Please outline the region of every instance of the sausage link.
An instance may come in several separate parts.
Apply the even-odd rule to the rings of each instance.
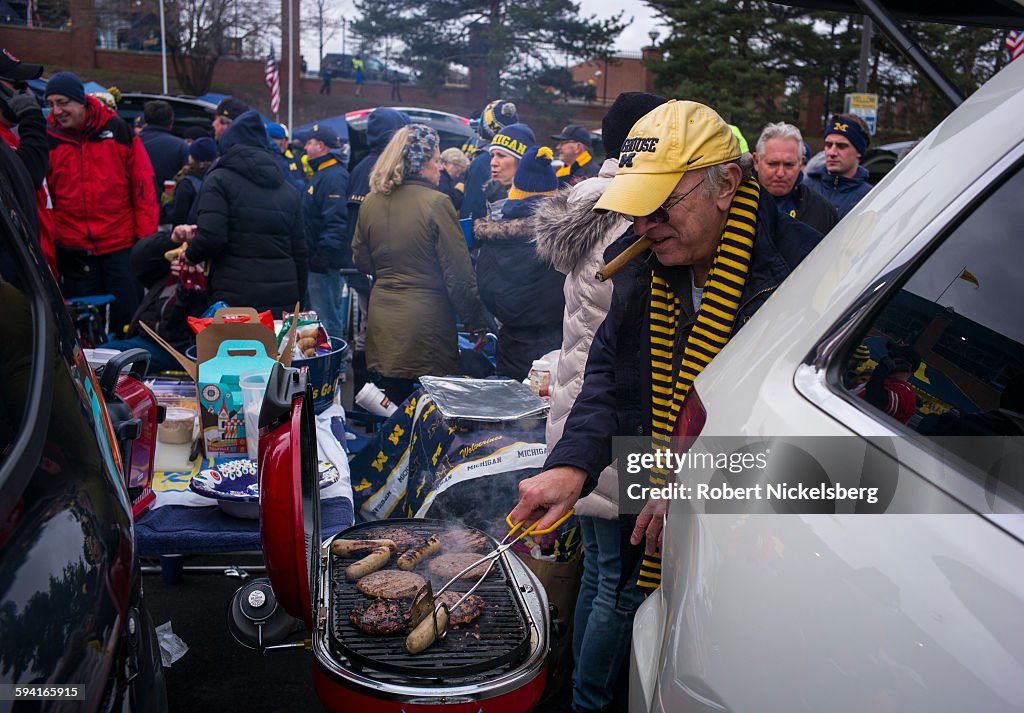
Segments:
[[[424,559],[440,551],[441,547],[441,540],[440,536],[435,534],[428,539],[422,544],[415,548],[411,549],[400,555],[397,561],[398,568],[407,571],[414,569],[417,564]]]
[[[434,617],[428,616],[416,626],[406,639],[405,648],[411,655],[424,651],[435,642]],[[437,630],[440,634],[447,628],[449,619],[448,607],[442,606],[436,612]]]
[[[391,550],[385,546],[374,548],[369,555],[358,561],[348,566],[345,571],[346,578],[352,581],[357,580],[384,567],[390,559],[391,555]]]
[[[386,547],[393,551],[397,549],[396,545],[392,540],[386,539],[354,540],[340,539],[332,542],[331,546],[331,550],[333,554],[344,557],[354,554],[361,551],[375,549],[379,547]]]

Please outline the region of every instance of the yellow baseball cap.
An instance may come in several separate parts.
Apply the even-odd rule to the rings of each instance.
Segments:
[[[741,154],[738,142],[731,129],[715,111],[705,105],[690,101],[670,100],[645,115],[634,125],[622,146],[617,173],[595,206],[595,212],[611,211],[630,216],[647,216],[663,204],[684,174],[688,171],[737,160]]]

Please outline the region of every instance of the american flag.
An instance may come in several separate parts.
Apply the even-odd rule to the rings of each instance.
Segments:
[[[280,106],[280,83],[278,65],[274,55],[273,47],[271,47],[268,58],[265,70],[265,81],[270,90],[271,96],[271,111],[276,114],[279,110]]]
[[[1024,30],[1019,30],[1015,31],[1010,31],[1005,40],[1005,46],[1010,62],[1024,54]]]

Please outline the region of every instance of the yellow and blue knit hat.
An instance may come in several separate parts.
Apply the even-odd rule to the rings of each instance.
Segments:
[[[486,105],[482,111],[480,117],[479,133],[482,138],[489,141],[505,127],[519,122],[516,105],[506,100],[494,100]]]
[[[492,139],[488,149],[489,153],[502,152],[510,155],[522,160],[529,148],[537,144],[534,132],[528,125],[521,123],[515,123],[501,129]]]
[[[527,199],[534,196],[551,195],[558,187],[558,180],[554,169],[551,164],[553,157],[553,151],[547,146],[535,146],[526,150],[516,170],[508,196],[508,202]]]

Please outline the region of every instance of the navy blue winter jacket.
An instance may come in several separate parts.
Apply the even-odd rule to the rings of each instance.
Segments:
[[[806,174],[806,184],[826,198],[835,208],[840,220],[873,188],[867,181],[869,174],[865,168],[859,166],[853,178],[847,178],[837,175],[827,174],[824,168]]]
[[[303,219],[306,237],[309,245],[309,268],[311,272],[324,273],[329,269],[336,270],[347,266],[346,259],[351,262],[350,242],[346,250],[347,228],[347,202],[349,175],[340,157],[332,151],[324,156],[308,161],[314,173],[303,198]]]

